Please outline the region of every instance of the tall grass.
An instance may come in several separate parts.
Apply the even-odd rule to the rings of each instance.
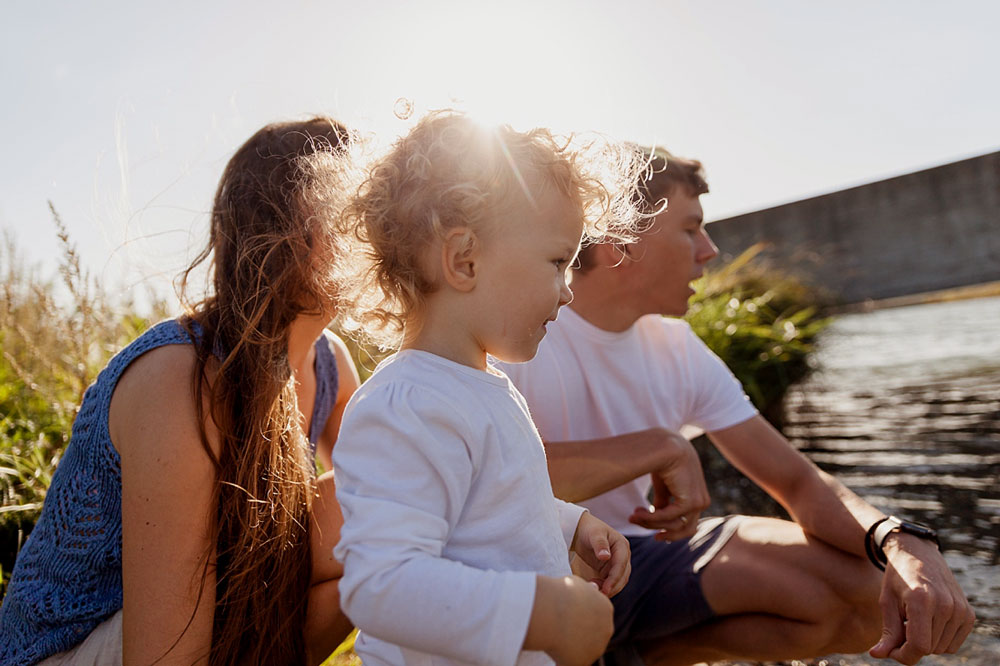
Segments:
[[[0,565],[2,572],[0,594],[4,593],[17,552],[37,520],[50,480],[66,445],[83,393],[112,355],[167,312],[164,300],[152,297],[148,316],[139,315],[131,297],[116,297],[96,278],[82,268],[79,255],[57,211],[49,204],[61,252],[58,265],[59,281],[42,277],[37,266],[27,265],[14,240],[5,233],[0,246],[0,286],[2,297],[0,308],[0,444]]]

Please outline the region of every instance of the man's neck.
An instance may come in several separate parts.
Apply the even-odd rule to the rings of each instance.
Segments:
[[[609,332],[620,332],[629,329],[643,313],[637,309],[627,290],[616,289],[614,285],[596,275],[576,275],[571,285],[574,293],[574,298],[569,307],[578,315],[596,327]]]

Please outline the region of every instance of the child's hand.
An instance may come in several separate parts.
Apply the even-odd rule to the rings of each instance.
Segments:
[[[613,605],[594,585],[576,576],[557,578],[538,575],[537,579],[535,600],[524,646],[525,650],[543,650],[560,666],[586,666],[596,661],[604,652],[613,632]]]
[[[610,597],[618,593],[628,581],[631,570],[630,557],[630,547],[626,538],[605,523],[588,512],[584,512],[581,517],[570,550],[574,552],[589,569],[574,569],[578,573],[587,572],[586,578],[598,585],[601,592]]]

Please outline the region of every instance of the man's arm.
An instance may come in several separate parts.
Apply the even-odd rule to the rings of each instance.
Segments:
[[[797,450],[762,417],[756,416],[735,426],[709,433],[709,437],[730,462],[781,504],[805,531],[841,550],[865,557],[864,538],[868,527],[883,516],[882,512],[864,501],[829,474],[822,471]],[[883,620],[883,637],[871,652],[875,657],[889,657],[906,664],[913,664],[923,655],[957,650],[971,630],[975,617],[961,589],[937,548],[931,543],[913,536],[893,534],[888,538],[885,550],[888,560],[880,598]]]
[[[883,517],[883,513],[860,498],[833,477],[821,470],[795,448],[761,416],[755,416],[734,426],[708,433],[709,437],[726,459],[783,506],[795,521],[806,531],[841,550],[865,557],[864,536],[868,526]]]
[[[652,428],[618,436],[588,440],[545,443],[548,468],[554,494],[565,501],[578,502],[609,491],[646,474],[652,474],[655,491],[654,512],[649,512],[646,507],[638,507],[631,521],[646,527],[661,530],[663,537],[673,539],[686,538],[694,533],[699,515],[709,504],[710,500],[697,454],[687,439],[676,433],[662,428]]]

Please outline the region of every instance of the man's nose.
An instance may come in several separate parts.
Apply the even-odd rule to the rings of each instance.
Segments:
[[[709,261],[717,256],[719,252],[717,247],[711,239],[706,229],[702,229],[700,233],[699,238],[697,258],[699,262],[704,263]]]

